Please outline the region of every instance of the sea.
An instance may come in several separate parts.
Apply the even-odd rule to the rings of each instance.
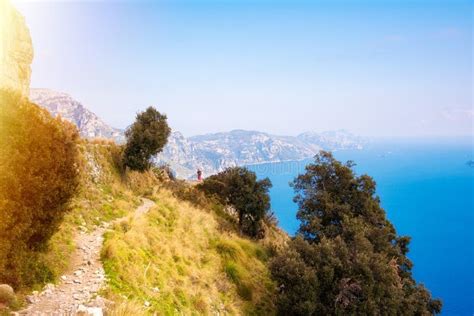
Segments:
[[[435,298],[440,298],[443,302],[442,315],[474,316],[474,146],[471,138],[460,138],[456,139],[386,140],[371,141],[362,150],[340,150],[332,153],[340,161],[352,160],[356,163],[355,170],[358,174],[367,174],[373,177],[377,184],[377,193],[390,221],[394,224],[398,234],[411,236],[409,257],[414,263],[413,274],[415,279],[426,286]],[[272,209],[278,218],[280,226],[290,234],[294,236],[300,224],[296,218],[297,206],[293,201],[294,191],[288,184],[299,174],[304,172],[304,168],[311,160],[252,165],[247,167],[256,172],[259,178],[269,177],[273,184],[271,191]]]

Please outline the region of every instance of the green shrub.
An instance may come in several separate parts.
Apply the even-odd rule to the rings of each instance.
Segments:
[[[160,152],[166,144],[169,135],[171,131],[167,123],[167,119],[166,115],[160,114],[157,110],[150,106],[146,111],[138,114],[134,123],[129,127],[125,133],[127,140],[123,154],[123,164],[133,170],[144,171],[150,168],[151,164],[150,160],[152,156]]]
[[[57,230],[67,210],[68,202],[75,192],[78,185],[78,153],[77,144],[78,134],[76,128],[64,121],[52,118],[49,113],[15,93],[0,91],[0,98],[0,282],[11,284],[15,288],[35,282],[35,264],[38,254],[46,248],[48,240]]]
[[[229,168],[222,172],[205,179],[204,182],[196,187],[210,196],[216,197],[223,205],[232,205],[236,210],[238,214],[238,223],[241,231],[251,237],[264,238],[264,231],[262,226],[262,222],[270,209],[270,197],[268,192],[272,185],[269,179],[258,180],[255,173],[245,168],[239,167]]]
[[[10,306],[11,305],[15,302],[16,298],[15,294],[13,290],[9,285],[5,284],[0,284],[0,305]]]
[[[159,180],[160,179],[161,181],[165,181],[169,180],[174,181],[176,180],[176,176],[174,172],[171,168],[169,164],[163,164],[156,167],[152,168],[153,171]]]
[[[212,208],[216,203],[215,199],[208,197],[205,193],[193,186],[189,185],[186,181],[182,180],[173,180],[175,181],[170,181],[163,184],[163,186],[173,192],[173,195],[177,198],[181,200],[187,201],[191,203],[196,206],[207,209],[208,208]]]

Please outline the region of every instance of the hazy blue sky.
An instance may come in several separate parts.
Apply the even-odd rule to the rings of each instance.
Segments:
[[[124,127],[131,123],[136,112],[151,104],[167,114],[172,127],[188,135],[242,128],[292,135],[309,130],[323,131],[344,128],[361,135],[402,136],[474,135],[472,94],[473,84],[472,54],[473,32],[471,1],[448,0],[444,1],[236,1],[84,2],[15,2],[26,18],[32,34],[35,51],[32,85],[67,92],[115,127]]]

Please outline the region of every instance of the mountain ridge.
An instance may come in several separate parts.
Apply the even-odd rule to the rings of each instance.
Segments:
[[[113,139],[118,142],[123,142],[124,139],[123,130],[112,127],[106,123],[94,113],[88,109],[81,103],[73,98],[67,93],[55,91],[43,88],[36,88],[30,90],[30,100],[35,103],[45,108],[54,116],[60,115],[63,118],[75,124],[78,128],[80,135],[86,138],[108,138]]]
[[[325,132],[325,133],[308,132],[293,136],[278,136],[263,132],[240,130],[232,130],[232,131],[193,136],[186,138],[179,132],[174,132],[170,135],[168,143],[163,150],[156,158],[158,164],[169,164],[179,177],[192,178],[197,169],[201,169],[205,175],[210,175],[229,167],[244,165],[250,165],[266,163],[303,160],[312,157],[321,150],[363,149],[364,140],[346,131]]]
[[[186,137],[180,131],[173,131],[168,139],[168,143],[154,159],[155,163],[169,165],[178,178],[192,179],[198,169],[202,170],[205,176],[212,175],[229,167],[267,163],[301,160],[312,157],[321,150],[359,149],[363,148],[364,140],[344,130],[332,131],[319,133],[315,132],[305,132],[294,136],[274,135],[269,133],[252,130],[235,129],[228,132],[211,133]],[[73,98],[69,94],[48,89],[31,89],[30,96],[32,102],[44,107],[54,116],[60,115],[77,126],[81,135],[86,138],[108,138],[120,143],[124,141],[124,130],[111,127],[81,103]]]

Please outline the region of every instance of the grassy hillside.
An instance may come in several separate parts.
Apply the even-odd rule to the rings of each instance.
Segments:
[[[274,314],[274,296],[275,286],[271,280],[266,265],[268,250],[258,243],[241,238],[234,233],[221,230],[213,212],[195,207],[172,196],[171,191],[161,190],[152,196],[157,205],[146,215],[134,220],[133,216],[115,225],[113,231],[107,234],[102,255],[106,272],[110,280],[109,296],[119,298],[124,295],[137,306],[150,305],[145,312],[167,315],[176,313],[181,314],[203,313],[258,314]]]
[[[140,175],[133,174],[122,176],[117,165],[119,149],[116,145],[105,142],[84,142],[80,146],[80,157],[81,183],[78,191],[71,203],[69,211],[59,229],[51,239],[47,251],[42,255],[38,264],[42,266],[43,275],[32,289],[40,289],[46,282],[55,282],[67,268],[72,254],[75,249],[74,237],[77,233],[90,231],[95,226],[113,219],[122,217],[132,211],[141,203],[139,197],[146,193],[145,185],[157,180],[155,176],[149,173]]]
[[[67,270],[70,258],[75,249],[74,235],[92,230],[96,226],[119,218],[106,234],[101,256],[109,284],[100,294],[116,302],[113,314],[124,315],[156,314],[160,315],[181,314],[203,314],[268,315],[275,314],[276,286],[271,280],[267,264],[272,248],[270,244],[280,244],[286,240],[286,235],[274,228],[269,230],[268,238],[259,242],[241,237],[237,230],[234,217],[226,212],[224,207],[207,200],[203,203],[191,203],[187,201],[194,193],[192,186],[182,182],[166,182],[158,171],[141,173],[129,172],[124,175],[120,171],[120,149],[115,145],[105,142],[82,142],[81,146],[81,186],[59,230],[53,237],[48,250],[40,260],[46,268],[44,278],[37,286],[56,280]],[[137,217],[133,213],[144,195],[156,204],[147,214]]]

